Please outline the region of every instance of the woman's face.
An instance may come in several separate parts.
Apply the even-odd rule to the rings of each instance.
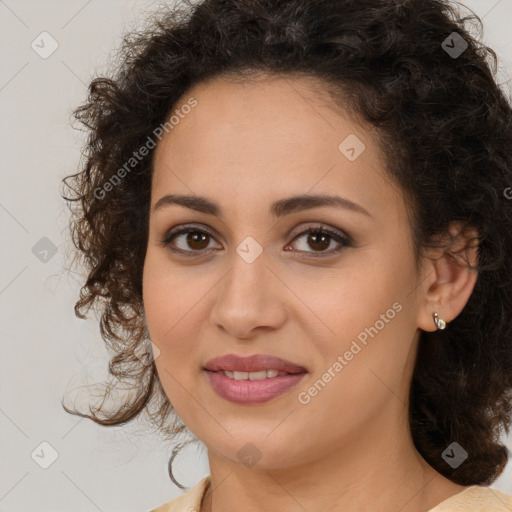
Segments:
[[[311,462],[374,437],[393,434],[406,420],[406,404],[418,337],[418,319],[424,302],[421,297],[422,276],[415,271],[409,221],[402,195],[385,174],[381,155],[371,132],[333,109],[328,97],[311,81],[293,78],[266,80],[244,85],[218,80],[192,88],[177,106],[173,126],[156,147],[152,188],[149,238],[143,277],[144,304],[151,340],[161,351],[155,362],[165,391],[180,418],[213,454],[230,463],[276,469]],[[204,368],[211,359],[229,354],[244,356],[260,354],[281,358],[306,370],[298,375],[237,382],[220,372],[213,376]],[[215,214],[160,199],[169,194],[200,198],[217,205]],[[337,196],[345,200],[327,205],[287,200],[295,196]],[[187,226],[189,231],[169,238],[167,247],[161,242],[172,229]],[[330,233],[308,234],[310,228],[322,228]]]

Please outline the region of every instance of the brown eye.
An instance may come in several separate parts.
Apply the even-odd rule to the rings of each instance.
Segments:
[[[209,235],[203,232],[195,231],[190,231],[186,237],[185,242],[188,246],[194,250],[198,250],[205,249],[208,245]],[[205,241],[207,242],[205,245]]]
[[[185,227],[176,231],[172,231],[166,235],[162,241],[163,245],[168,247],[173,252],[185,253],[204,252],[208,247],[213,235],[207,231],[194,227]]]
[[[294,242],[304,237],[304,242],[301,244],[303,248],[299,251],[313,254],[315,256],[315,251],[320,257],[324,253],[327,255],[340,252],[344,248],[351,245],[350,239],[346,236],[324,228],[319,227],[317,228],[311,228],[299,234],[294,240]],[[329,251],[325,251],[332,245],[336,246],[336,243],[343,247]],[[312,251],[307,251],[308,248],[313,249]]]
[[[332,238],[328,235],[320,233],[308,233],[307,244],[315,250],[323,251],[329,247]]]

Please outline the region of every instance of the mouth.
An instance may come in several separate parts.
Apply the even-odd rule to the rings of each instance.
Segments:
[[[246,357],[242,357],[232,354],[209,361],[204,368],[211,386],[219,396],[231,402],[241,404],[255,404],[265,402],[277,397],[289,391],[299,383],[308,372],[305,368],[289,361],[267,355],[258,355]]]

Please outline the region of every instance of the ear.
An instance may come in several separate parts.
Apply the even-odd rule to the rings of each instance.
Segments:
[[[444,320],[447,324],[456,318],[463,309],[470,297],[475,285],[478,274],[476,270],[468,267],[476,267],[478,260],[478,234],[476,229],[469,228],[460,222],[453,222],[448,229],[449,233],[442,237],[443,247],[431,250],[425,260],[424,266],[425,276],[422,287],[422,294],[417,323],[419,328],[425,331],[437,331],[433,318],[434,311],[438,313],[440,319]]]

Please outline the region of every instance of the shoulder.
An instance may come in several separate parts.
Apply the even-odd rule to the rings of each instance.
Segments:
[[[447,499],[428,511],[429,512],[512,512],[512,496],[495,489],[488,487],[476,485],[471,485],[461,492]]]
[[[150,511],[151,512],[199,512],[202,499],[210,483],[210,474],[202,479],[193,487],[186,492],[174,499]]]

